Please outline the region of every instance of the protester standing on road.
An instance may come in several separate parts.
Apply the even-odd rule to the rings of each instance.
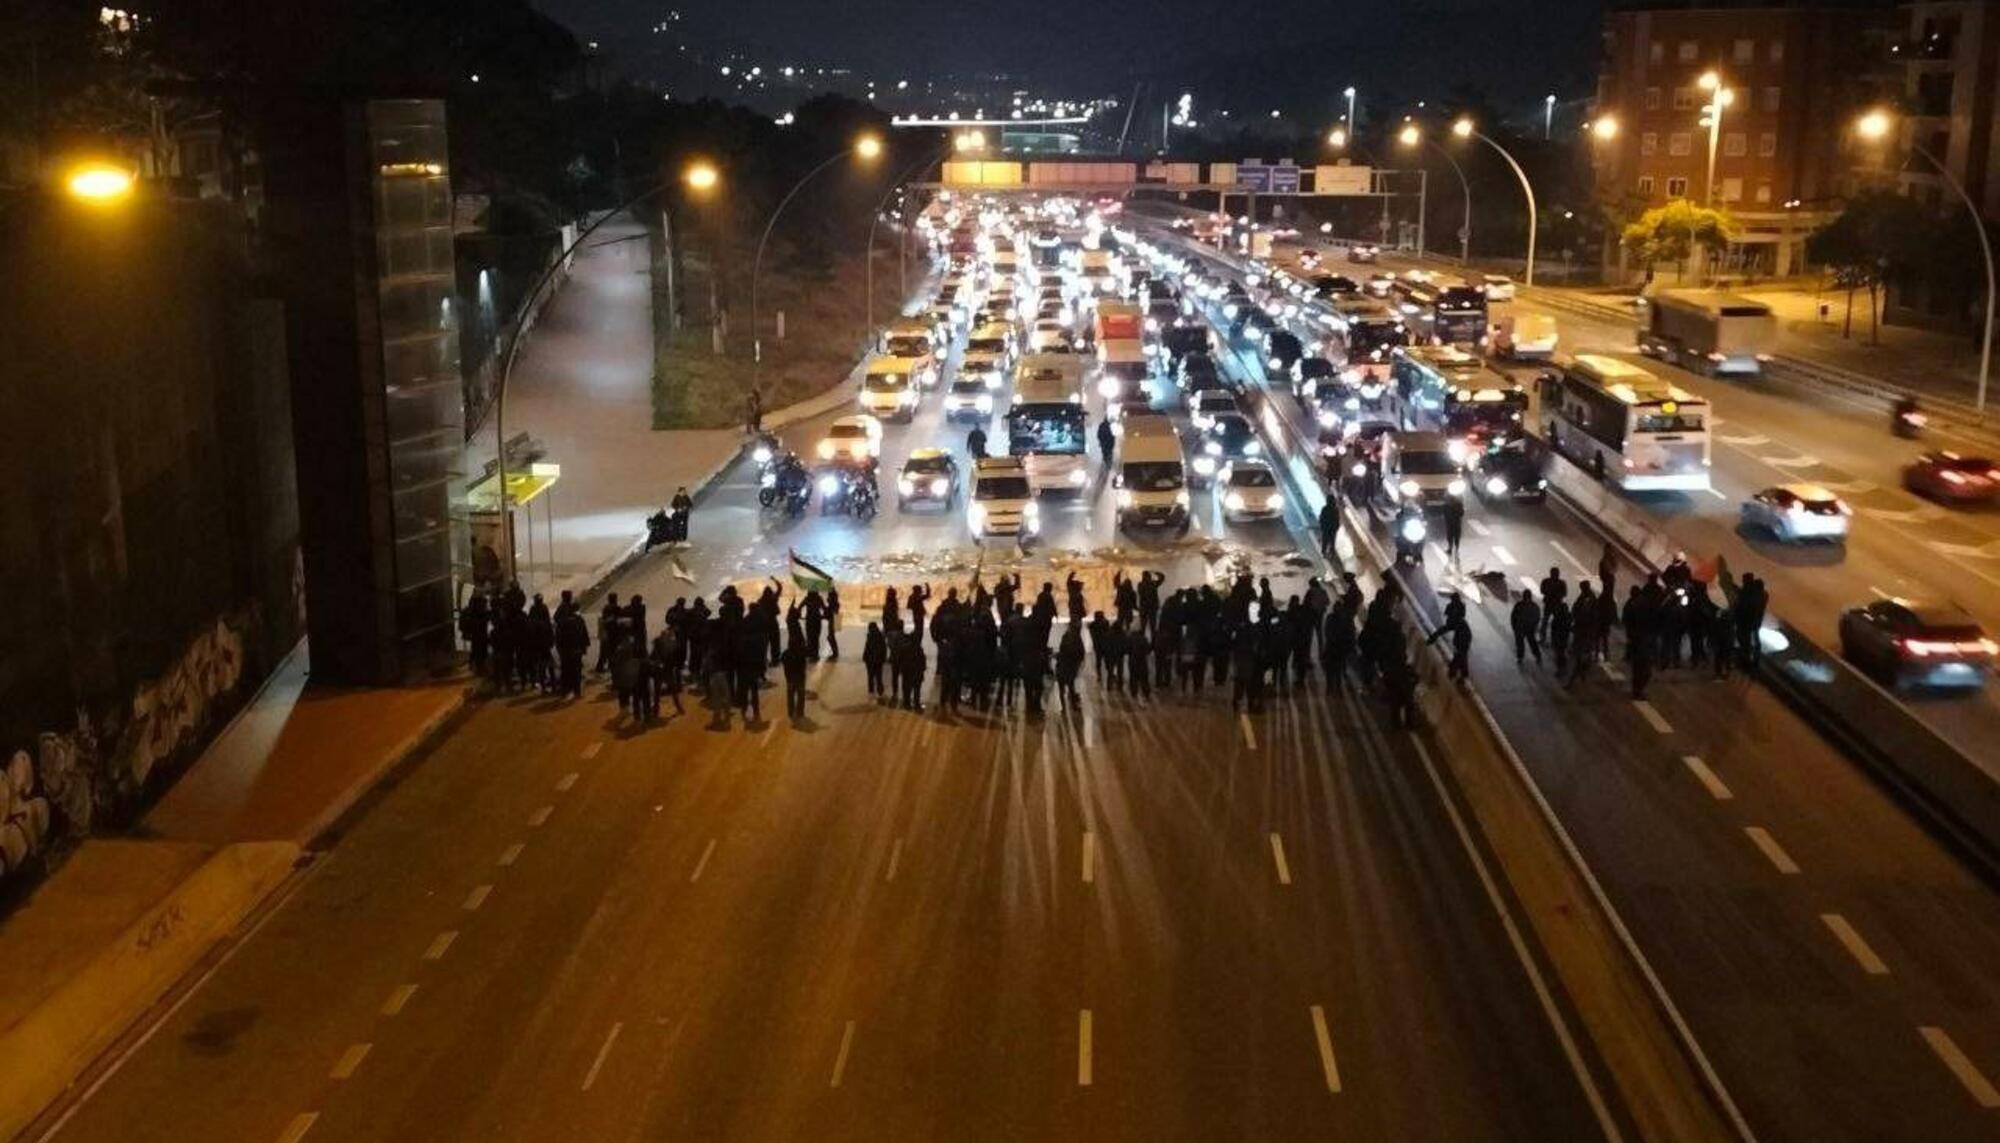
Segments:
[[[459,613],[458,626],[461,636],[468,645],[470,665],[474,675],[485,675],[487,666],[490,641],[490,612],[485,594],[476,590]]]
[[[1097,611],[1087,625],[1091,640],[1096,680],[1100,687],[1105,685],[1107,674],[1108,659],[1111,653],[1109,644],[1111,625],[1102,611]]]
[[[1120,631],[1127,654],[1127,670],[1129,691],[1133,698],[1151,698],[1151,650],[1143,631],[1120,627]]]
[[[898,671],[903,689],[902,705],[909,710],[920,711],[924,709],[921,699],[922,686],[927,667],[927,659],[918,636],[907,633],[901,637],[897,658]]]
[[[1113,463],[1116,436],[1109,416],[1099,421],[1096,433],[1102,464],[1108,473]]]
[[[1085,653],[1082,631],[1078,623],[1072,622],[1066,629],[1058,648],[1055,665],[1059,699],[1064,710],[1069,710],[1072,704],[1081,700],[1075,685]]]
[[[1524,663],[1526,654],[1531,652],[1539,665],[1542,661],[1539,633],[1543,617],[1542,610],[1535,602],[1532,594],[1523,588],[1511,612],[1511,628],[1514,635],[1517,665]]]
[[[826,637],[829,651],[828,656],[829,661],[839,661],[838,635],[841,621],[840,617],[841,605],[837,587],[829,586],[825,596]]]
[[[1459,551],[1463,528],[1464,506],[1461,497],[1450,496],[1445,499],[1442,512],[1444,524],[1446,558],[1448,563],[1456,566],[1459,560]]]
[[[825,604],[817,588],[807,592],[801,608],[803,617],[807,661],[817,663],[820,657],[819,647],[821,630],[825,616]]]
[[[1602,614],[1598,599],[1588,581],[1580,582],[1578,596],[1571,610],[1571,645],[1573,652],[1570,671],[1564,681],[1566,685],[1573,685],[1597,657],[1601,649],[1601,631]]]
[[[1615,592],[1618,564],[1618,559],[1613,544],[1607,541],[1604,545],[1598,565],[1598,570],[1601,598],[1616,599]]]
[[[1337,540],[1340,524],[1340,513],[1336,500],[1329,495],[1318,514],[1318,531],[1320,550],[1323,559],[1331,565],[1338,563]]]
[[[1343,685],[1347,664],[1354,651],[1356,638],[1355,612],[1348,595],[1344,595],[1334,605],[1323,626],[1322,639],[1322,655],[1326,686],[1329,693]]]
[[[652,664],[652,680],[655,690],[653,706],[657,711],[660,696],[670,697],[674,703],[677,716],[685,713],[681,698],[682,682],[682,661],[684,650],[681,633],[673,624],[666,624],[653,643],[651,656]],[[579,683],[581,658],[579,654]]]
[[[1547,605],[1548,642],[1553,654],[1558,680],[1567,674],[1568,664],[1568,652],[1572,636],[1573,619],[1572,608],[1564,601],[1558,598]]]
[[[1739,660],[1747,670],[1753,670],[1761,663],[1761,641],[1758,636],[1768,605],[1768,597],[1764,581],[1752,573],[1744,573],[1733,613]]]
[[[883,694],[883,668],[887,658],[887,646],[885,637],[878,623],[870,622],[865,635],[862,658],[866,679],[867,693],[880,701]]]
[[[588,626],[577,607],[566,598],[555,614],[555,647],[559,661],[559,693],[573,699],[581,699],[583,686],[583,661],[590,642]]]
[[[597,624],[598,655],[594,669],[594,673],[604,673],[609,669],[612,651],[619,639],[622,610],[616,593],[610,593],[600,611]]]
[[[685,486],[679,486],[670,502],[671,541],[684,544],[688,541],[693,501]]]
[[[1433,645],[1443,638],[1450,637],[1451,657],[1449,661],[1448,677],[1454,681],[1466,681],[1469,677],[1469,652],[1472,641],[1472,631],[1463,614],[1448,616],[1446,623],[1439,627],[1425,642]]]
[[[1543,579],[1539,585],[1541,598],[1541,635],[1546,639],[1554,608],[1554,604],[1567,601],[1568,586],[1561,576],[1559,568],[1551,566],[1548,576]]]
[[[781,654],[781,663],[786,693],[787,716],[795,721],[805,717],[807,693],[806,687],[807,657],[803,640],[792,640]]]

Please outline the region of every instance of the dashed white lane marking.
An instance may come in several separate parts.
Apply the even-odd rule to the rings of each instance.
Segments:
[[[581,1090],[587,1092],[591,1088],[622,1030],[622,1022],[613,1024],[585,1076],[582,1081]]]
[[[1682,758],[1683,762],[1713,798],[1719,801],[1733,800],[1733,793],[1714,771],[1699,756],[1689,755]]]
[[[1620,669],[1609,661],[1600,660],[1599,665],[1607,677],[1613,681],[1623,681],[1625,677]]]
[[[1708,487],[1705,491],[1716,498],[1722,500],[1726,501],[1730,498],[1726,493],[1713,487]]]
[[[1867,975],[1888,975],[1890,970],[1886,964],[1845,917],[1836,913],[1824,913],[1819,917]]]
[[[1257,747],[1256,739],[1247,713],[1239,713],[1239,724],[1247,749],[1254,751]]]
[[[456,930],[447,930],[439,934],[428,947],[423,955],[423,960],[435,962],[442,959],[455,940],[458,934]]]
[[[1558,542],[1551,540],[1550,544],[1553,549],[1576,570],[1579,575],[1587,577],[1595,575],[1594,570],[1586,565]]]
[[[318,1112],[304,1112],[294,1117],[278,1137],[278,1143],[300,1143],[318,1120]]]
[[[499,857],[497,862],[498,866],[507,867],[513,865],[523,853],[525,847],[523,843],[515,843],[508,846]]]
[[[478,910],[483,904],[494,888],[493,884],[483,884],[472,889],[463,903],[463,909],[469,912]]]
[[[1281,835],[1273,831],[1269,836],[1269,842],[1279,883],[1288,887],[1291,883],[1291,875],[1288,864]]]
[[[385,1001],[380,1011],[382,1016],[391,1017],[399,1015],[418,990],[417,984],[404,984],[397,987]]]
[[[709,839],[689,878],[690,884],[698,881],[710,859],[717,843],[714,839]]]
[[[901,854],[903,846],[903,839],[899,837],[894,840],[884,880],[888,882],[893,882],[899,867]]]
[[[1082,845],[1081,872],[1082,881],[1086,884],[1094,883],[1096,860],[1096,846],[1094,833],[1087,831],[1083,835]]]
[[[372,1048],[371,1043],[356,1043],[349,1046],[337,1061],[329,1074],[329,1078],[336,1080],[346,1080],[355,1073]]]
[[[1530,575],[1522,574],[1519,579],[1524,588],[1532,595],[1537,592],[1538,584]]]
[[[1310,1009],[1316,1043],[1328,1092],[1338,1094],[1343,1090],[1328,1026],[1323,1007],[1314,1004]]]
[[[1761,827],[1745,827],[1745,833],[1781,874],[1794,875],[1800,873],[1800,868],[1791,857],[1768,831]]]
[[[570,772],[562,777],[556,784],[555,788],[556,792],[567,792],[575,785],[580,776],[578,772]]]
[[[1490,536],[1491,530],[1482,522],[1475,518],[1466,520],[1466,522],[1476,536],[1483,538]]]
[[[1496,545],[1491,549],[1493,555],[1502,565],[1511,567],[1516,565],[1518,561],[1505,547]]]
[[[587,760],[594,759],[601,750],[603,746],[603,742],[594,742],[585,747],[581,754],[582,759]]]
[[[546,823],[554,811],[554,805],[544,805],[532,813],[527,820],[527,825],[531,828],[538,828]]]
[[[1923,1039],[1965,1088],[1979,1106],[1986,1109],[2000,1108],[2000,1093],[1942,1028],[1934,1026],[1921,1026],[1918,1030]]]
[[[830,1088],[838,1088],[841,1083],[850,1052],[855,1030],[855,1022],[849,1019],[845,1024],[829,1084]]]
[[[1663,717],[1651,703],[1645,700],[1634,700],[1633,705],[1649,725],[1658,733],[1662,735],[1668,735],[1673,733],[1673,729],[1670,723]]]
[[[1093,1023],[1092,1010],[1082,1008],[1079,1013],[1078,1034],[1077,1081],[1079,1086],[1087,1087],[1093,1084]]]

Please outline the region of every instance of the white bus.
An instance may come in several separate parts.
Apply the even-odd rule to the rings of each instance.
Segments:
[[[1037,494],[1049,489],[1079,491],[1087,484],[1087,440],[1084,398],[1084,357],[1072,354],[1031,354],[1021,358],[1015,373],[1014,391],[1007,416],[1008,454],[1021,459],[1031,486]]]
[[[1542,419],[1550,445],[1604,481],[1630,491],[1705,490],[1712,486],[1708,402],[1638,367],[1608,356],[1580,355],[1559,371],[1543,375],[1540,384]]]

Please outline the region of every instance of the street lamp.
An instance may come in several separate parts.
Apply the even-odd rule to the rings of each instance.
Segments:
[[[1335,148],[1344,148],[1348,141],[1347,131],[1343,128],[1337,127],[1329,131],[1326,141],[1329,146]]]
[[[1544,140],[1549,140],[1552,136],[1552,129],[1553,111],[1557,100],[1555,94],[1551,93],[1545,96],[1545,123]]]
[[[1590,125],[1590,131],[1595,138],[1600,141],[1608,141],[1615,138],[1619,131],[1619,123],[1615,117],[1607,115],[1598,117]]]
[[[892,180],[872,215],[865,262],[865,298],[866,328],[871,335],[875,328],[873,313],[873,251],[876,231],[889,198],[921,168],[940,160],[953,149],[964,154],[969,148],[967,138],[977,136],[983,147],[983,136],[978,131],[952,135],[949,142],[926,153]],[[901,260],[905,255],[908,239],[906,233],[899,238],[899,281],[906,290],[908,284],[901,277]]]
[[[1703,91],[1711,92],[1710,101],[1700,109],[1705,117],[1702,121],[1709,129],[1709,135],[1704,205],[1712,207],[1714,199],[1714,184],[1722,110],[1733,103],[1734,93],[1724,85],[1721,76],[1715,71],[1711,70],[1702,74],[1696,82]]]
[[[1399,142],[1406,147],[1413,147],[1425,142],[1449,163],[1461,183],[1464,205],[1463,223],[1459,233],[1461,241],[1461,265],[1469,265],[1469,240],[1471,224],[1472,204],[1469,182],[1461,166],[1449,151],[1424,137],[1413,122],[1405,126],[1399,134]],[[1470,126],[1462,120],[1451,128],[1454,134],[1465,135],[1460,126]]]
[[[1346,122],[1351,129],[1359,126],[1356,117],[1356,107],[1357,89],[1350,85],[1345,88],[1343,93],[1347,103],[1348,112]]]
[[[1462,117],[1453,124],[1453,133],[1461,138],[1476,139],[1490,147],[1505,160],[1518,179],[1524,192],[1528,209],[1527,247],[1524,271],[1524,285],[1533,286],[1537,230],[1537,205],[1532,187],[1523,169],[1510,153],[1490,137],[1479,131],[1471,119]]]
[[[129,171],[106,163],[85,163],[72,170],[65,180],[65,188],[72,197],[91,203],[109,203],[124,200],[131,195],[135,187],[135,180]]]
[[[1976,411],[1983,416],[1987,393],[1995,319],[1996,285],[1995,256],[1980,211],[1967,191],[1935,155],[1911,138],[1906,143],[1910,151],[1926,160],[1966,207],[1978,236],[1985,264],[1986,286],[1984,325],[1981,347],[1981,359],[1975,405]],[[1878,142],[1887,139],[1895,126],[1894,117],[1880,109],[1867,112],[1855,122],[1855,131],[1865,140]]]
[[[793,197],[813,178],[839,161],[853,155],[858,155],[865,160],[873,160],[882,154],[883,146],[879,137],[872,134],[863,134],[848,148],[831,156],[810,170],[795,183],[775,207],[763,231],[754,257],[751,281],[751,330],[753,345],[752,390],[761,396],[761,336],[759,326],[759,280],[763,253],[776,222]]]
[[[493,416],[499,515],[504,524],[509,518],[508,468],[505,447],[505,398],[509,381],[522,345],[524,330],[517,326],[508,343],[495,384]],[[672,180],[662,179],[602,214],[583,229],[548,264],[524,297],[523,308],[540,294],[558,269],[567,265],[572,255],[603,224],[647,200],[662,195]],[[684,170],[681,181],[693,191],[705,195],[719,183],[719,174],[713,165],[705,161],[695,161]],[[511,526],[506,529],[506,574],[510,583],[515,579],[516,567]],[[674,312],[670,292],[669,313]],[[671,266],[672,251],[669,244],[668,257]],[[670,229],[665,236],[671,244]]]

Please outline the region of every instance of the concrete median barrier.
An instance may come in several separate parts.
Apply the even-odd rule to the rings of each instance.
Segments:
[[[63,1094],[88,1066],[156,1003],[291,873],[301,850],[289,842],[238,843],[214,847],[172,842],[89,841],[0,931],[0,961],[11,969],[0,1046],[0,1138],[13,1138]],[[58,950],[92,950],[71,962]]]

